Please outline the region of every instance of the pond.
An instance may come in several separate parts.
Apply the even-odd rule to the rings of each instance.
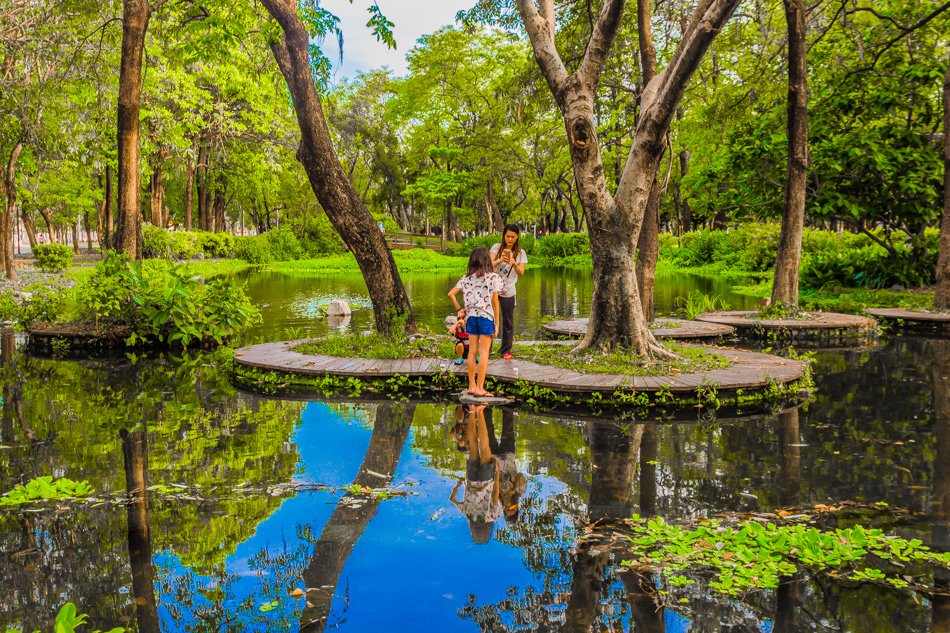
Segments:
[[[659,610],[652,599],[658,580],[623,565],[620,551],[583,540],[593,526],[636,513],[675,520],[728,512],[759,512],[790,505],[884,502],[914,513],[887,528],[946,547],[950,504],[950,342],[895,336],[867,348],[816,353],[816,396],[801,409],[727,420],[699,411],[675,423],[634,423],[490,407],[474,418],[446,403],[370,401],[347,402],[269,397],[235,390],[214,354],[177,357],[161,355],[81,362],[30,358],[9,333],[2,338],[3,415],[0,419],[0,491],[45,474],[90,482],[95,499],[20,510],[0,507],[0,629],[49,630],[59,604],[72,600],[97,628],[120,626],[139,631],[378,631],[722,631],[941,631],[950,625],[947,604],[873,586],[839,583],[806,573],[776,592],[755,592],[741,601],[712,596],[697,586],[673,590]],[[293,330],[319,331],[324,320],[290,308],[332,296],[363,297],[359,280],[251,275],[250,289],[269,317],[251,338],[271,341]],[[520,496],[508,486],[501,516],[492,523],[469,520],[451,499],[458,480],[479,479],[467,468],[468,448],[480,436],[504,462],[510,481],[525,481]],[[537,305],[556,315],[584,314],[590,286],[579,273],[561,271],[528,276],[519,288],[520,332],[538,328]],[[413,278],[408,283],[424,323],[441,323],[448,277]],[[674,280],[658,294],[660,311],[704,281]],[[150,489],[145,499],[121,504],[127,489],[145,481]],[[369,310],[361,310],[352,327],[368,323]]]

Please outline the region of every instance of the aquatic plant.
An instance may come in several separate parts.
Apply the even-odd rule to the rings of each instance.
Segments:
[[[87,497],[93,494],[94,490],[86,481],[74,481],[64,477],[56,480],[49,476],[41,476],[31,480],[25,484],[18,485],[0,498],[0,507],[9,506],[17,506],[37,501],[50,500],[64,500]]]
[[[688,320],[692,320],[701,313],[726,309],[728,305],[723,299],[717,296],[711,296],[695,290],[685,297],[677,297],[674,302],[677,307],[677,314]]]
[[[886,534],[881,529],[869,529],[860,525],[832,530],[823,530],[800,523],[780,524],[745,520],[732,527],[717,520],[709,520],[694,528],[667,523],[660,517],[645,519],[635,515],[628,522],[632,531],[629,548],[631,559],[624,561],[624,565],[636,565],[659,569],[673,586],[685,586],[695,582],[682,574],[687,571],[710,570],[714,578],[707,584],[716,592],[732,596],[758,589],[775,589],[783,577],[789,577],[803,569],[827,573],[846,580],[879,582],[895,588],[919,588],[925,585],[916,581],[922,568],[907,566],[912,564],[929,568],[950,568],[950,553],[933,551],[916,539],[909,540]]]
[[[60,609],[56,617],[54,624],[54,633],[75,633],[77,628],[82,625],[87,623],[87,615],[78,613],[77,607],[72,603],[66,603]],[[104,631],[97,629],[91,633],[124,633],[125,629],[121,627],[115,627],[108,631]],[[7,629],[6,633],[21,633],[15,629]],[[32,633],[41,633],[38,629]]]

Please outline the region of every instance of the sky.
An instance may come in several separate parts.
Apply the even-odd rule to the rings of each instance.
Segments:
[[[375,0],[383,14],[395,24],[393,28],[397,46],[396,50],[389,49],[383,44],[377,41],[365,24],[369,18],[367,7],[371,6],[373,0],[323,0],[320,5],[340,18],[344,37],[343,64],[339,65],[339,52],[335,39],[328,38],[322,45],[323,51],[333,63],[335,72],[332,81],[355,77],[358,72],[388,65],[398,76],[407,73],[406,53],[413,47],[420,36],[431,33],[446,24],[453,24],[457,11],[470,9],[476,0]]]

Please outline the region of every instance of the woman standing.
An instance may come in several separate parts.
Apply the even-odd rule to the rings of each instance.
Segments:
[[[514,319],[514,311],[516,303],[516,285],[518,278],[523,275],[527,261],[527,255],[520,246],[519,238],[520,230],[516,224],[508,224],[504,226],[502,242],[492,246],[490,251],[495,272],[501,277],[504,283],[504,289],[499,294],[502,321],[501,328],[501,344],[500,353],[502,358],[509,360],[513,358],[511,352],[513,341]]]

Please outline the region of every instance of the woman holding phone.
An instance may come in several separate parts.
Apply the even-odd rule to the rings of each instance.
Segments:
[[[495,271],[502,279],[504,283],[504,289],[499,294],[502,321],[501,328],[501,344],[500,353],[502,358],[509,360],[513,358],[511,352],[513,341],[514,319],[514,311],[516,303],[516,282],[524,273],[527,256],[519,242],[520,228],[515,224],[508,224],[504,226],[502,242],[492,246],[490,253]]]

